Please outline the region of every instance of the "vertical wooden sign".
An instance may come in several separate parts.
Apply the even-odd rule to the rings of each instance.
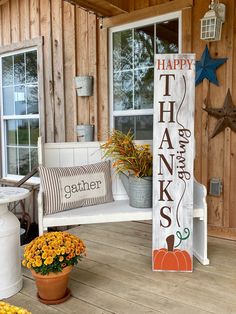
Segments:
[[[193,250],[192,245],[193,215],[193,172],[194,150],[194,118],[195,96],[195,54],[163,54],[161,55],[156,55],[155,62],[154,91],[154,129],[153,152],[153,243],[152,261],[153,270],[166,271],[192,271]]]

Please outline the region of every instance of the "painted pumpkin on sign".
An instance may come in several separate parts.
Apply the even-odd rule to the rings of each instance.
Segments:
[[[166,238],[167,245],[168,249],[162,248],[158,250],[154,250],[153,255],[153,269],[156,270],[182,271],[192,271],[192,260],[188,252],[184,250],[174,249],[174,235],[170,235],[170,236]]]

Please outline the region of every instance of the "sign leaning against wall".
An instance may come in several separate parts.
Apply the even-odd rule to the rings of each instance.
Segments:
[[[153,270],[166,271],[192,271],[193,250],[192,245],[193,217],[193,172],[194,150],[194,117],[195,95],[195,54],[162,54],[156,55],[155,62],[154,91],[154,113],[153,168],[153,243],[152,264]]]

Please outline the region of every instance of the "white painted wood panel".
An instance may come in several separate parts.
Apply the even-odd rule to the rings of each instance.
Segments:
[[[193,249],[192,237],[193,229],[193,191],[194,179],[193,164],[194,158],[193,154],[194,150],[194,113],[195,91],[195,55],[191,54],[164,54],[162,55],[156,55],[155,62],[154,95],[154,132],[153,153],[154,157],[153,170],[153,179],[154,185],[153,194],[153,270],[178,271],[192,271]]]
[[[69,167],[74,165],[74,160],[73,156],[74,158],[73,150],[75,149],[71,148],[69,149],[65,148],[63,149],[61,149],[59,154],[60,162],[60,166],[63,167]]]
[[[74,166],[79,165],[85,165],[87,164],[88,156],[88,152],[87,148],[74,148],[73,154],[74,158],[74,164],[73,164]]]

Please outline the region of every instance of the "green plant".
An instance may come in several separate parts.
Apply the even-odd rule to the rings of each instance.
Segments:
[[[118,130],[113,130],[108,139],[105,143],[101,145],[101,149],[105,152],[103,157],[111,157],[113,160],[113,167],[115,167],[117,173],[127,171],[132,174],[138,177],[152,176],[152,154],[150,150],[150,146],[148,144],[138,145],[133,142],[133,135],[130,131],[126,134]]]
[[[30,269],[32,268],[35,272],[44,275],[48,274],[50,272],[61,272],[63,268],[70,265],[74,265],[78,263],[81,259],[85,253],[86,248],[82,240],[75,236],[69,233],[65,232],[50,232],[38,237],[33,240],[25,247],[24,252],[24,260],[22,261],[22,265]]]

